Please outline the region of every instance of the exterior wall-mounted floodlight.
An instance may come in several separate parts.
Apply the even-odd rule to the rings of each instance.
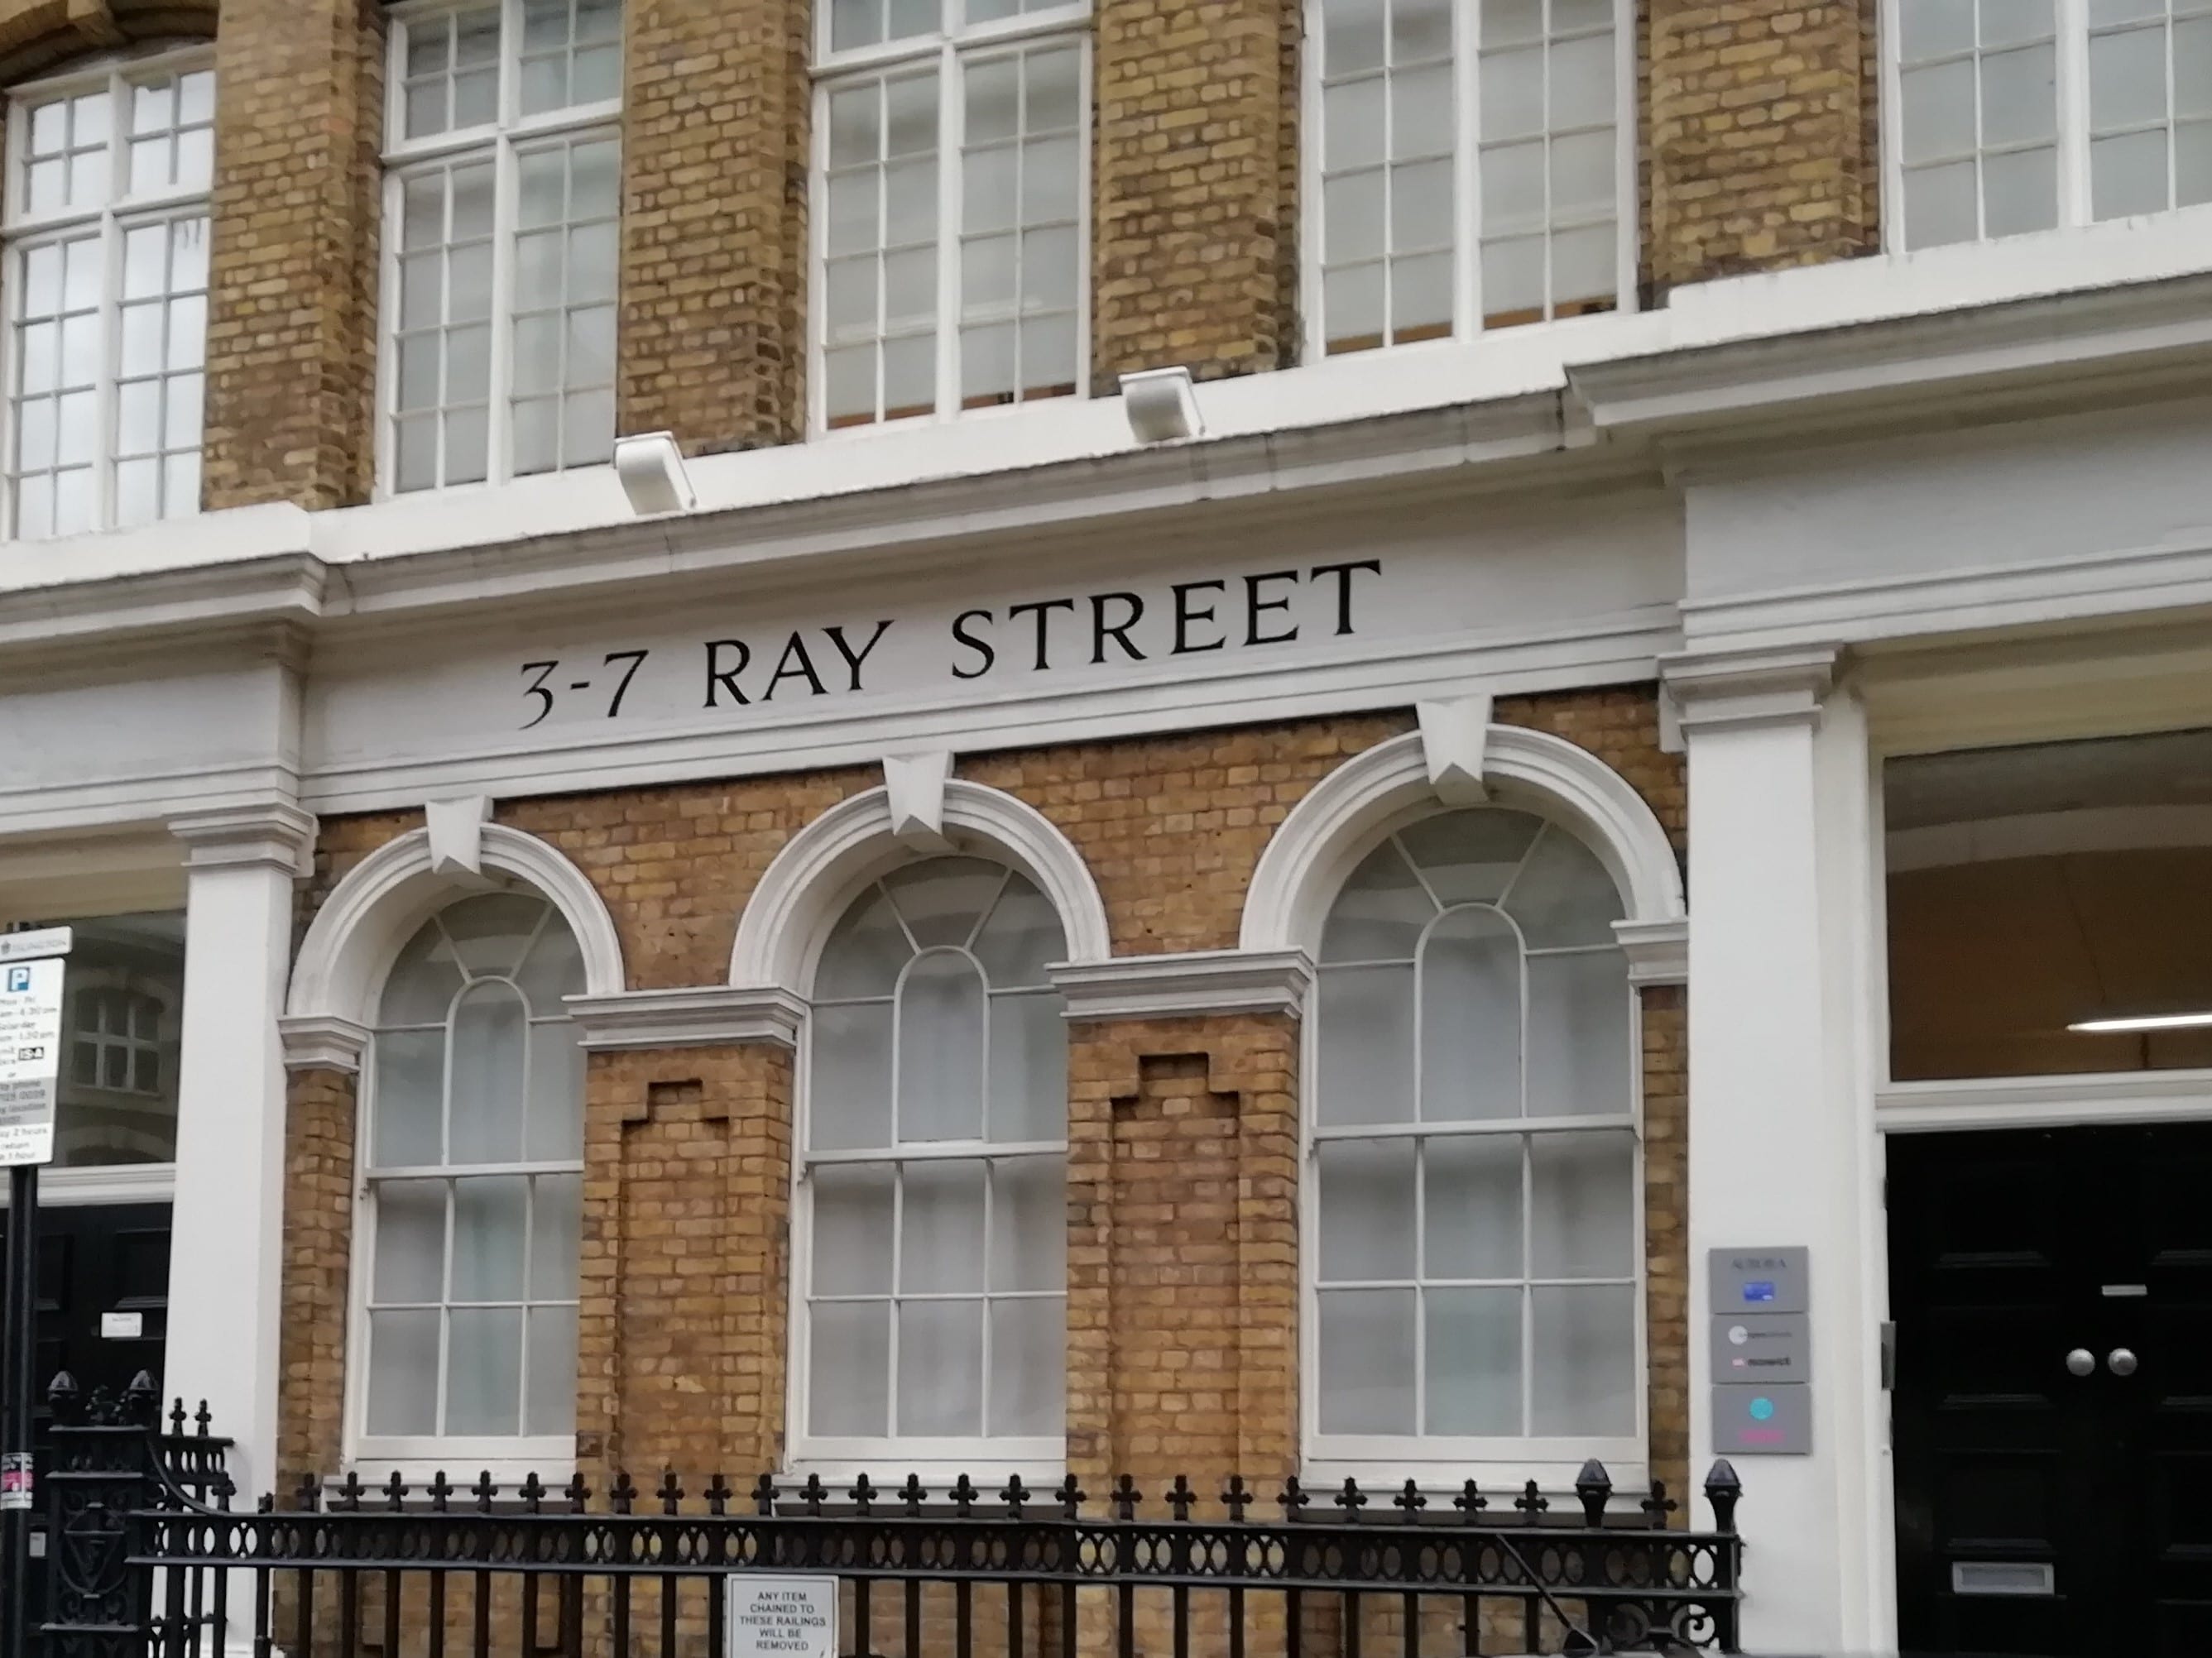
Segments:
[[[1205,429],[1196,404],[1190,371],[1187,367],[1178,366],[1126,374],[1119,378],[1126,413],[1133,435],[1139,443],[1149,445],[1200,436]]]
[[[617,438],[614,452],[614,466],[632,510],[641,517],[692,509],[697,501],[674,434],[663,431]]]

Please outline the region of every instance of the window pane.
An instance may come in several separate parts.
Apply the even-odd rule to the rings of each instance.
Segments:
[[[503,982],[488,981],[471,986],[458,1001],[453,1020],[452,1090],[449,1138],[451,1161],[460,1164],[516,1161],[523,1154],[525,1009],[518,993]]]
[[[967,1292],[982,1291],[985,1258],[985,1169],[981,1163],[908,1163],[902,1173],[899,1289],[902,1293]]]
[[[1405,1434],[1415,1431],[1413,1378],[1419,1371],[1416,1341],[1417,1291],[1408,1290],[1324,1291],[1316,1297],[1319,1321],[1319,1426],[1323,1433]]]
[[[585,987],[582,954],[572,931],[557,914],[550,914],[515,975],[516,982],[529,1003],[532,1017],[556,1017],[563,1012],[562,997],[581,993]]]
[[[2045,149],[1998,154],[1986,158],[1983,168],[1986,233],[1991,236],[2015,234],[2051,228],[2057,224],[2057,186],[2056,149]]]
[[[1612,925],[1624,914],[1618,890],[1597,858],[1570,834],[1552,826],[1540,836],[1504,899],[1504,909],[1520,925],[1529,950],[1615,943]]]
[[[814,1168],[807,1176],[813,1182],[812,1290],[817,1295],[888,1294],[892,1289],[892,1250],[895,1208],[894,1173],[890,1165],[825,1165]]]
[[[889,901],[878,887],[872,887],[842,916],[824,945],[816,975],[815,994],[817,1000],[891,995],[899,973],[915,952]]]
[[[376,1312],[370,1315],[367,1430],[373,1435],[429,1435],[437,1432],[437,1394],[439,1380],[439,1311]]]
[[[974,943],[974,950],[994,991],[1049,984],[1045,967],[1066,958],[1063,931],[1054,908],[1027,878],[1017,874],[1011,877]]]
[[[520,1301],[524,1296],[526,1230],[528,1209],[528,1181],[520,1176],[464,1179],[453,1183],[452,1299],[458,1301]]]
[[[1626,960],[1618,951],[1606,950],[1530,958],[1528,962],[1528,1114],[1533,1117],[1592,1114],[1626,1114],[1632,1108],[1631,1054],[1632,1007]]]
[[[449,1349],[444,1432],[455,1436],[508,1436],[520,1432],[523,1314],[520,1309],[457,1309],[449,1313]]]
[[[1905,177],[1906,237],[1909,246],[1923,247],[1972,240],[1979,233],[1974,166],[1969,161],[1907,173]]]
[[[981,976],[965,955],[944,950],[920,956],[907,969],[899,996],[897,1125],[902,1142],[981,1138],[984,1078],[984,991]]]
[[[558,925],[544,900],[517,894],[498,894],[463,900],[443,909],[439,919],[451,941],[461,967],[471,975],[514,974],[542,925]]]
[[[1317,1121],[1326,1127],[1413,1121],[1413,1093],[1415,970],[1409,965],[1377,968],[1327,967],[1320,971],[1317,989]]]
[[[1424,1432],[1437,1435],[1509,1436],[1522,1432],[1522,1289],[1516,1288],[1433,1290],[1425,1292],[1425,1338]]]
[[[990,1058],[988,1137],[1001,1142],[1063,1140],[1066,1135],[1068,1039],[1062,999],[1055,991],[991,996],[988,1005]]]
[[[446,936],[434,920],[421,928],[401,951],[386,980],[379,1008],[379,1021],[386,1025],[443,1023],[464,981]]]
[[[1346,881],[1331,908],[1324,932],[1321,952],[1323,961],[1412,961],[1422,928],[1437,914],[1437,908],[1395,842],[1387,841],[1363,860]]]
[[[1984,145],[2014,144],[2050,138],[2056,132],[2055,46],[2043,46],[1986,56],[1981,61],[1982,137]]]
[[[1519,1134],[1435,1138],[1426,1141],[1423,1152],[1424,1276],[1430,1279],[1515,1279],[1522,1274],[1523,1151]]]
[[[1636,1194],[1634,1185],[1634,1138],[1626,1131],[1615,1133],[1537,1134],[1532,1140],[1531,1274],[1537,1278],[1629,1277],[1634,1272]]]
[[[371,1298],[377,1304],[436,1303],[443,1299],[447,1188],[442,1181],[381,1182],[375,1188],[375,1247]]]
[[[1532,1361],[1533,1432],[1538,1436],[1628,1435],[1635,1430],[1634,1289],[1630,1285],[1534,1289]]]
[[[826,1150],[887,1147],[891,1144],[890,1057],[893,1010],[888,1002],[859,1005],[816,1006],[810,1017],[809,1142],[815,1149]]]
[[[2166,64],[2164,27],[2151,27],[2093,36],[2088,42],[2092,127],[2101,131],[2163,119],[2166,112]]]
[[[1382,67],[1385,49],[1383,0],[1328,0],[1322,9],[1322,74],[1333,77]]]
[[[374,1039],[373,1121],[374,1128],[373,1164],[384,1168],[426,1167],[443,1162],[445,1031],[439,1030],[379,1033]]]
[[[1065,1162],[1060,1157],[1036,1156],[996,1160],[991,1166],[992,1202],[988,1289],[997,1293],[1012,1291],[1062,1291],[1066,1283],[1066,1215]]]
[[[524,1155],[532,1161],[574,1160],[581,1157],[586,1060],[575,1026],[565,1019],[532,1024],[529,1029],[529,1096]]]
[[[881,1436],[889,1431],[890,1303],[830,1303],[815,1306],[810,1315],[811,1338],[809,1361],[809,1427],[815,1435],[846,1436]]]
[[[979,1300],[903,1302],[899,1304],[899,1387],[896,1430],[905,1436],[976,1436],[982,1432],[982,1302]]]
[[[994,1301],[989,1307],[991,1343],[990,1399],[984,1431],[994,1436],[1057,1436],[1065,1425],[1065,1300],[1055,1297]]]
[[[1471,902],[1493,902],[1502,896],[1535,837],[1540,820],[1524,813],[1493,809],[1448,813],[1420,820],[1403,829],[1398,837],[1440,902],[1446,907]]]
[[[1424,1121],[1446,1121],[1515,1116],[1522,1111],[1522,968],[1519,943],[1508,922],[1494,910],[1469,908],[1440,918],[1424,944],[1421,963],[1420,1105]]]
[[[572,1307],[538,1308],[528,1312],[528,1394],[523,1432],[534,1436],[564,1436],[574,1432],[578,1372],[577,1310]]]
[[[1410,1139],[1375,1141],[1327,1141],[1319,1146],[1320,1212],[1319,1280],[1326,1284],[1413,1279],[1416,1271],[1415,1143]]]
[[[2168,204],[2167,142],[2164,129],[2094,140],[2089,144],[2093,214],[2100,220],[2163,211]]]
[[[580,1175],[538,1175],[532,1182],[532,1232],[528,1293],[532,1301],[574,1299],[577,1295],[580,1246],[581,1197]]]
[[[943,857],[895,872],[884,882],[918,946],[924,949],[938,946],[966,946],[1008,878],[1002,865],[971,859]]]

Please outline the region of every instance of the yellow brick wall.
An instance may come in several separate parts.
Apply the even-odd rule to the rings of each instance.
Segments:
[[[1209,1481],[1234,1470],[1264,1485],[1294,1470],[1297,1451],[1297,1027],[1287,1017],[1228,1017],[1073,1024],[1070,1030],[1068,1464],[1096,1497],[1124,1471],[1154,1500],[1176,1472]],[[772,1045],[595,1054],[588,1066],[579,1419],[580,1461],[596,1486],[625,1466],[644,1484],[662,1467],[750,1478],[783,1453],[793,1058]],[[1118,954],[1232,946],[1252,867],[1281,817],[1337,764],[1410,726],[1409,714],[1387,714],[997,753],[962,759],[959,774],[1012,793],[1051,818],[1084,855],[1103,895]],[[499,819],[546,838],[586,870],[612,911],[635,988],[724,983],[738,916],[769,860],[796,831],[878,775],[843,769],[501,803]],[[295,1082],[287,1258],[286,1455],[319,1462],[333,1455],[343,1331],[342,1198],[351,1166],[351,1091],[343,1078]],[[1663,988],[1643,993],[1651,1449],[1655,1469],[1686,1503],[1686,1129],[1681,995]],[[1496,718],[1561,734],[1599,756],[1637,786],[1679,843],[1685,823],[1681,763],[1658,748],[1656,703],[1648,686],[1499,701]],[[325,821],[301,923],[343,872],[421,817],[395,812]]]

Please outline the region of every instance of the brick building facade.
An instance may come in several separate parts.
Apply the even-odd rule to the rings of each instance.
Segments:
[[[2062,1526],[2091,1480],[2060,1446],[1991,1447],[1937,1331],[1959,1304],[1929,1183],[1978,1191],[1972,1141],[2128,1216],[2118,1126],[2162,1125],[2142,1166],[2186,1168],[2211,1103],[2189,951],[2145,939],[2191,914],[2204,690],[2203,294],[2212,108],[2203,17],[1761,0],[0,0],[0,923],[76,928],[47,1222],[70,1266],[44,1332],[80,1372],[210,1400],[250,1488],[361,1473],[872,1479],[1198,1479],[1568,1488],[1585,1459],[1682,1494],[1719,1454],[1744,1463],[1747,1633],[1770,1649],[1987,1651],[2081,1581],[2183,1606],[2146,1532],[2090,1546]],[[1723,1263],[1802,1249],[1808,1379],[1747,1382]],[[2163,1266],[2100,1265],[2098,1320],[2166,1303]],[[2115,1414],[2089,1424],[2144,1480],[2184,1454]],[[1982,1523],[2051,1467],[2028,1540]],[[2156,1336],[2115,1323],[2059,1345],[2150,1353]],[[2136,1410],[2100,1376],[2051,1416]],[[2066,884],[2033,859],[2124,862]]]

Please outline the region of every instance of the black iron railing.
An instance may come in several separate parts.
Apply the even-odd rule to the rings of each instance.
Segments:
[[[218,1658],[242,1645],[295,1658],[723,1658],[726,1582],[778,1575],[835,1581],[838,1658],[1421,1658],[1486,1654],[1737,1651],[1738,1481],[1724,1461],[1707,1479],[1711,1530],[1670,1529],[1676,1506],[1662,1490],[1620,1495],[1594,1461],[1568,1494],[1395,1491],[1306,1491],[1294,1479],[1266,1497],[1236,1478],[1201,1491],[1181,1479],[1149,1496],[1126,1477],[1095,1502],[1071,1479],[1051,1491],[921,1485],[781,1487],[765,1476],[742,1492],[719,1477],[691,1491],[672,1473],[644,1493],[623,1475],[599,1497],[580,1476],[564,1487],[405,1483],[307,1485],[288,1503],[234,1512],[218,1466],[175,1461],[201,1435],[131,1436],[120,1424],[74,1430],[81,1460],[117,1463],[109,1487],[82,1468],[76,1527],[56,1527],[64,1552],[81,1539],[105,1564],[58,1575],[47,1658]],[[125,1482],[136,1477],[143,1494],[121,1507]]]

